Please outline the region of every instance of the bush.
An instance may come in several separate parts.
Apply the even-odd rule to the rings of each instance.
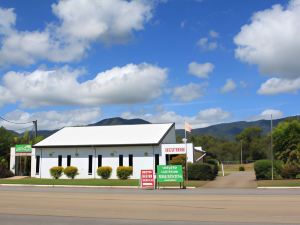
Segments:
[[[192,164],[188,164],[188,179],[191,180],[214,180],[216,176],[215,171],[214,165],[213,165],[206,163],[196,163]]]
[[[60,166],[56,166],[51,168],[50,169],[50,174],[54,179],[58,179],[62,176],[64,169],[64,168]]]
[[[181,166],[185,167],[186,160],[186,156],[184,155],[178,155],[174,157],[173,157],[171,161],[170,159],[170,164],[173,165],[183,165]]]
[[[207,162],[205,163],[207,163],[213,166],[213,170],[216,177],[218,175],[219,167],[219,162],[217,160],[213,159],[209,159],[205,161]]]
[[[267,180],[271,179],[272,169],[272,164],[271,160],[259,160],[254,163],[254,168],[257,180]],[[274,177],[275,179],[279,179],[281,176],[280,177],[281,171],[281,163],[278,161],[274,161]]]
[[[245,167],[243,166],[239,166],[239,171],[245,171]]]
[[[117,169],[117,177],[120,179],[124,180],[128,179],[131,174],[132,176],[133,170],[133,168],[131,167],[119,166]]]
[[[296,179],[297,175],[299,174],[300,170],[298,165],[286,163],[286,164],[283,165],[281,170],[281,174],[283,178],[288,179]]]
[[[76,175],[80,174],[78,172],[78,168],[73,166],[69,166],[67,167],[63,170],[63,171],[65,175],[69,178],[74,179]]]
[[[2,165],[0,165],[0,178],[6,178],[14,176],[13,172],[12,172],[4,166]]]
[[[103,166],[105,167],[99,167],[98,166],[97,171],[98,177],[99,175],[102,179],[106,179],[110,178],[112,172],[112,168],[108,166]]]

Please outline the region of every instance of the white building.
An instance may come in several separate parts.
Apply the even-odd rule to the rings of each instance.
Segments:
[[[76,127],[67,127],[62,129],[35,145],[31,153],[31,176],[38,178],[50,178],[49,169],[54,166],[77,166],[79,174],[76,178],[99,178],[96,171],[99,166],[109,166],[113,169],[111,178],[116,178],[116,170],[118,166],[133,166],[133,174],[131,178],[140,179],[140,171],[143,169],[151,169],[155,170],[156,165],[165,165],[170,158],[162,149],[162,144],[171,144],[176,143],[175,126],[174,122],[165,124],[122,125],[106,126]],[[14,148],[11,149],[11,170],[14,172],[16,160],[15,159]],[[190,143],[187,149],[188,161],[193,161],[193,148]]]

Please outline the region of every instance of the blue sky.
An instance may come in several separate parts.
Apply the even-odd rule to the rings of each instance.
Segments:
[[[82,0],[48,1],[30,0],[0,0],[0,115],[10,120],[18,122],[37,120],[41,129],[52,129],[64,126],[86,124],[110,117],[119,116],[126,118],[141,118],[154,122],[175,122],[179,129],[185,120],[191,123],[193,127],[202,127],[217,123],[241,120],[253,120],[266,118],[287,116],[299,114],[299,109],[300,67],[297,62],[300,56],[300,24],[300,0],[287,1],[235,0],[222,1],[218,0],[174,0],[162,1]],[[0,124],[11,129],[22,129],[22,126],[14,126],[3,122]]]

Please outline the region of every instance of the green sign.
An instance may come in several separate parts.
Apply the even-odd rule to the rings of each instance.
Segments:
[[[18,144],[20,145],[16,145],[15,148],[16,153],[31,153],[32,151],[31,145],[25,144]]]
[[[160,182],[183,182],[183,173],[182,166],[180,165],[161,165],[157,166],[157,181]]]

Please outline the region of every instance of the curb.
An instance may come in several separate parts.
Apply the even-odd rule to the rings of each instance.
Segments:
[[[63,188],[89,188],[114,189],[138,189],[145,190],[137,186],[97,186],[71,185],[41,185],[23,184],[0,184],[0,188],[1,186],[12,187],[45,187],[49,188],[53,187],[58,188],[56,187]],[[156,190],[160,190],[177,189],[180,189],[177,187],[160,187],[160,188]],[[194,189],[197,187],[188,187],[185,189]]]
[[[300,189],[300,186],[290,187],[286,187],[282,186],[284,187],[257,187],[257,189]]]

